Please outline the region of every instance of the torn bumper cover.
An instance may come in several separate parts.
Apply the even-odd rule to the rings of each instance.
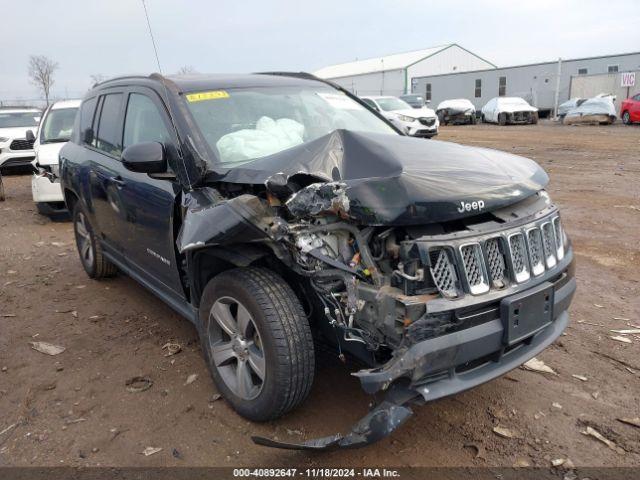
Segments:
[[[352,374],[360,379],[363,390],[368,393],[373,393],[386,388],[399,378],[408,378],[411,382],[409,386],[420,392],[426,401],[430,401],[467,390],[498,377],[517,367],[542,351],[558,338],[567,326],[569,318],[568,309],[576,289],[576,282],[573,274],[565,273],[554,283],[546,282],[538,286],[552,285],[554,290],[553,303],[553,321],[533,335],[520,342],[509,347],[505,341],[506,334],[499,307],[493,313],[493,319],[472,327],[422,341],[414,344],[403,352],[398,352],[391,361],[377,369],[362,370]],[[565,259],[567,267],[574,259],[570,252]]]
[[[421,396],[419,392],[401,386],[395,385],[387,394],[384,400],[370,411],[367,415],[355,424],[347,435],[338,434],[298,443],[283,442],[253,435],[252,439],[256,444],[276,448],[295,450],[332,450],[364,447],[385,438],[406,422],[413,413],[406,405],[412,402],[420,402]]]
[[[556,284],[554,296],[554,320],[546,327],[513,348],[505,349],[504,330],[501,320],[497,319],[465,330],[434,338],[417,343],[380,369],[356,372],[366,392],[371,393],[381,390],[388,390],[384,400],[353,426],[347,435],[338,434],[298,443],[282,442],[261,437],[251,437],[256,444],[277,448],[301,450],[328,450],[363,447],[376,442],[389,435],[403,424],[413,413],[408,404],[421,404],[469,389],[503,375],[538,354],[558,338],[567,326],[569,318],[567,310],[576,289],[575,278],[564,275]],[[410,385],[401,384],[396,380],[412,375]],[[476,365],[477,359],[487,359]],[[464,370],[455,367],[470,366]]]

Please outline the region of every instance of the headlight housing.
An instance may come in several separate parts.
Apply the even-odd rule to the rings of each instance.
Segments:
[[[403,115],[397,115],[397,118],[402,121],[405,122],[411,123],[415,121],[415,118]]]
[[[0,137],[0,143],[3,143],[9,140],[9,138],[5,137]]]

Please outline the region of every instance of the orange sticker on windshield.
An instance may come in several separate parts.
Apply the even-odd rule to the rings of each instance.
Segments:
[[[229,98],[229,94],[223,90],[219,90],[215,91],[211,91],[195,93],[186,94],[186,98],[188,102],[196,102],[200,101],[209,100]]]

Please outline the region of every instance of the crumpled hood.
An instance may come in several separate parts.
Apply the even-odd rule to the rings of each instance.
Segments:
[[[50,143],[40,144],[36,147],[36,158],[37,162],[41,165],[57,165],[59,161],[59,155],[60,151],[67,142],[58,142],[54,143]]]
[[[548,182],[548,175],[532,160],[496,150],[464,146],[449,142],[431,141],[398,135],[376,134],[337,130],[315,140],[251,162],[239,167],[210,173],[208,180],[247,184],[265,184],[270,188],[298,183],[306,185],[310,181],[336,181],[344,184],[350,207],[348,214],[355,221],[363,225],[407,225],[446,221],[489,211],[515,203],[543,189]]]

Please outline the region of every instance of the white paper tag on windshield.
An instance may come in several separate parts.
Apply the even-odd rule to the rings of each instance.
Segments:
[[[347,110],[364,110],[364,108],[360,105],[345,95],[340,93],[334,93],[316,92],[317,95],[323,99],[333,107],[338,109]]]

